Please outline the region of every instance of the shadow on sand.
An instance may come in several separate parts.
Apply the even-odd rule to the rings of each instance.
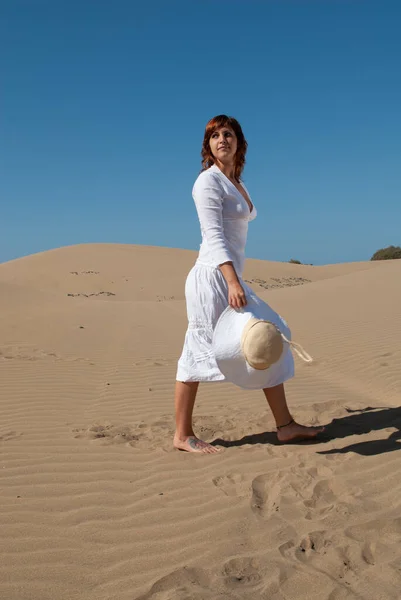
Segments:
[[[366,434],[372,431],[376,431],[397,428],[389,436],[383,439],[366,441],[355,443],[342,448],[318,451],[321,455],[354,452],[366,456],[376,455],[401,449],[401,407],[383,408],[367,407],[363,409],[353,410],[346,407],[347,416],[335,419],[327,425],[325,431],[314,440],[298,441],[290,444],[316,445],[330,441],[356,435]],[[265,432],[256,434],[250,434],[238,440],[230,441],[219,438],[213,441],[213,445],[218,445],[226,447],[261,444],[281,445],[274,432]]]

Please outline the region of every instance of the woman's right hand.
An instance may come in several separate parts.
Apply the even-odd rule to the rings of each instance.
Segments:
[[[229,305],[233,308],[241,308],[247,304],[246,296],[243,288],[238,281],[228,284],[228,299]]]
[[[220,269],[225,279],[228,289],[228,301],[230,306],[234,308],[241,308],[247,304],[246,296],[243,288],[236,273],[233,263],[229,261],[220,265]]]

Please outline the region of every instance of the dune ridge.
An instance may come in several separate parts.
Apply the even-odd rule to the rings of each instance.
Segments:
[[[398,599],[401,586],[401,470],[398,451],[401,447],[401,344],[401,261],[354,263],[321,267],[247,260],[245,276],[255,290],[286,318],[296,338],[316,359],[309,366],[296,359],[296,376],[287,386],[290,406],[298,420],[329,425],[321,442],[283,446],[277,444],[273,421],[260,393],[246,392],[226,383],[201,386],[195,413],[196,431],[208,441],[215,440],[225,451],[216,456],[192,456],[172,450],[174,376],[186,326],[184,281],[197,253],[184,250],[109,244],[82,244],[41,253],[0,264],[0,530],[0,597],[9,600],[220,600],[291,600]]]

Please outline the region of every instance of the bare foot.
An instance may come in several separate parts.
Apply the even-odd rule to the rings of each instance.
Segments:
[[[306,440],[315,438],[317,435],[326,429],[322,426],[318,426],[314,427],[310,426],[304,426],[292,421],[288,425],[278,428],[277,435],[279,441],[284,443],[299,440]]]
[[[215,447],[208,443],[201,440],[194,435],[179,439],[176,435],[174,438],[173,444],[175,448],[181,450],[189,452],[202,453],[207,454],[211,454],[220,452],[220,449]]]

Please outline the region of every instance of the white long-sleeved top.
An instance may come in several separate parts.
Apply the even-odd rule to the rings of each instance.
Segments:
[[[245,250],[248,228],[248,222],[258,216],[254,204],[251,212],[245,199],[235,186],[220,170],[218,166],[214,165],[200,174],[195,182],[192,192],[200,223],[202,238],[197,263],[215,267],[231,260],[238,275],[242,276],[245,259]],[[250,198],[249,194],[243,183],[241,183]]]

